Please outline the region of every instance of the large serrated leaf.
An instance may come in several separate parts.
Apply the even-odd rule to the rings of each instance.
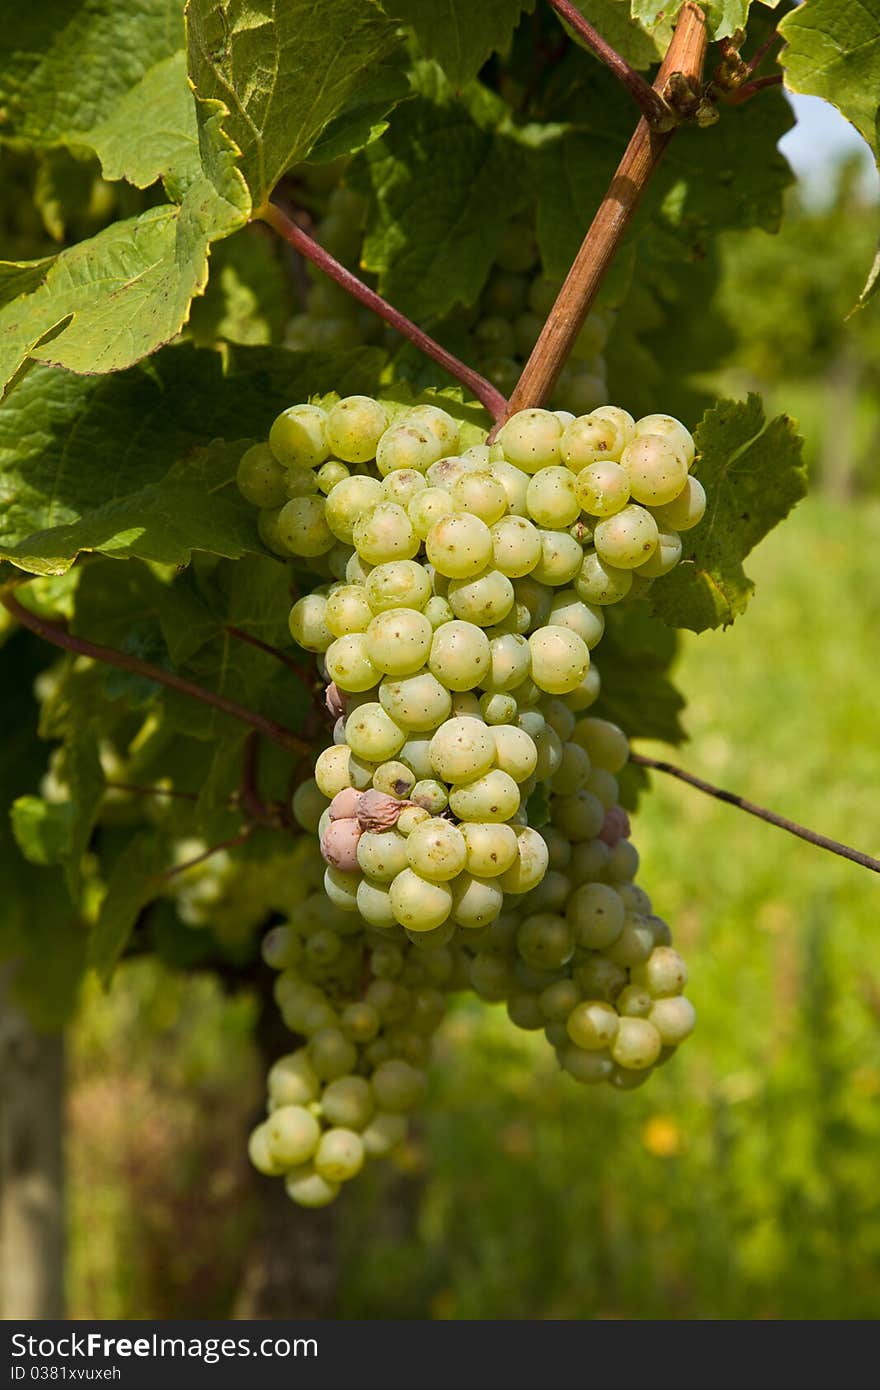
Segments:
[[[362,255],[367,267],[378,274],[380,291],[405,312],[418,319],[445,314],[457,304],[474,302],[492,265],[502,229],[522,205],[524,157],[518,146],[494,131],[478,128],[464,105],[451,103],[440,106],[418,99],[406,107],[406,119],[396,123],[362,154],[353,182],[371,198],[371,209]],[[504,189],[503,197],[491,196],[491,189]]]
[[[737,29],[745,29],[752,0],[703,0],[702,7],[706,15],[710,38],[718,39],[732,35]],[[631,12],[633,17],[650,29],[660,25],[667,25],[674,20],[687,0],[675,0],[671,3],[664,3],[660,0],[631,0]],[[776,8],[780,0],[760,0],[766,7]]]
[[[483,0],[476,6],[469,0],[395,0],[390,7],[395,16],[413,29],[425,54],[439,62],[452,82],[461,85],[473,78],[493,52],[505,49],[524,10],[532,11],[536,0]]]
[[[856,128],[872,148],[876,159],[880,160],[877,120],[880,103],[880,0],[808,0],[783,18],[779,27],[787,43],[779,59],[785,69],[786,84],[794,91],[823,98],[835,105]]]
[[[782,415],[767,423],[759,395],[750,394],[746,402],[723,401],[707,412],[694,434],[700,456],[697,472],[708,494],[708,507],[702,523],[683,535],[683,564],[652,586],[653,609],[666,623],[698,632],[729,624],[745,609],[754,586],[741,563],[756,545],[806,493],[806,469],[802,459],[801,441],[790,418]]]
[[[19,384],[0,409],[0,555],[39,573],[63,573],[83,548],[185,564],[193,548],[234,556],[259,548],[253,514],[227,485],[233,476],[238,450],[214,440],[264,438],[275,415],[286,406],[335,388],[342,393],[375,391],[383,359],[378,350],[362,349],[339,355],[241,347],[221,354],[184,345],[159,353],[147,364],[107,378],[80,377],[39,366]]]
[[[289,0],[282,5],[258,9],[244,0],[188,0],[186,11],[190,75],[199,96],[221,100],[230,111],[225,128],[241,152],[243,171],[256,206],[268,198],[282,174],[293,164],[307,158],[332,123],[349,110],[368,103],[372,72],[399,44],[397,28],[374,0]]]

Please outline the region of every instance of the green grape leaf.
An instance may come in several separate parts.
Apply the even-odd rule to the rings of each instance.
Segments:
[[[159,178],[173,176],[175,182],[184,185],[193,181],[200,171],[199,132],[196,106],[187,78],[185,53],[181,49],[146,70],[141,78],[118,102],[109,116],[78,137],[72,136],[73,143],[88,144],[99,156],[104,177],[109,180],[124,179],[140,188],[147,188]]]
[[[630,736],[659,739],[672,744],[684,742],[685,734],[680,718],[686,702],[669,675],[678,647],[677,634],[653,617],[648,602],[633,602],[606,609],[606,630],[596,656],[596,664],[601,676],[601,693],[595,707],[589,712],[614,721]]]
[[[492,264],[502,229],[523,203],[523,153],[513,141],[476,125],[463,105],[452,103],[438,106],[417,98],[405,107],[405,118],[393,123],[384,136],[364,151],[350,181],[370,198],[371,209],[362,254],[363,264],[379,276],[379,290],[397,306],[416,320],[448,313],[457,303],[470,303],[478,296]],[[504,197],[490,196],[493,189],[504,189]]]
[[[837,107],[862,135],[880,162],[880,139],[878,135],[878,104],[880,100],[880,0],[809,0],[783,17],[779,28],[787,43],[779,59],[785,70],[786,85],[793,91],[823,98]]]
[[[67,237],[69,224],[86,215],[92,198],[97,172],[97,166],[91,156],[83,157],[81,152],[74,153],[62,147],[45,150],[39,160],[33,193],[34,203],[41,215],[45,229],[55,242],[62,242]]]
[[[215,443],[218,437],[264,439],[273,418],[283,407],[327,390],[374,393],[384,357],[376,349],[357,349],[345,354],[297,353],[254,347],[230,347],[224,355],[182,344],[155,355],[148,363],[108,377],[78,376],[39,366],[23,379],[0,409],[0,557],[41,573],[63,573],[82,549],[184,563],[194,548],[235,555],[258,549],[253,510],[242,503],[233,485],[236,446]]]
[[[802,459],[802,442],[791,419],[784,415],[767,422],[759,395],[750,394],[746,402],[722,401],[706,413],[695,433],[699,457],[696,471],[708,494],[706,517],[696,528],[683,534],[683,563],[656,583],[651,590],[653,611],[666,623],[696,631],[728,625],[745,609],[754,586],[743,569],[742,560],[806,493],[806,469]]]
[[[19,849],[30,864],[43,866],[61,863],[69,844],[75,814],[73,806],[68,802],[53,803],[32,795],[25,795],[13,802],[10,812],[12,831]]]
[[[168,846],[162,837],[153,830],[141,830],[133,836],[114,864],[107,883],[107,889],[89,943],[89,960],[103,982],[108,982],[119,959],[126,946],[142,910],[150,900],[158,895],[161,885],[160,874],[168,865]]]
[[[40,361],[81,373],[110,373],[128,367],[175,337],[187,320],[191,300],[206,288],[210,242],[231,234],[248,219],[249,205],[244,186],[234,164],[234,152],[221,132],[218,109],[208,115],[202,128],[204,171],[188,187],[180,204],[153,208],[132,219],[115,223],[94,237],[66,250],[47,266],[40,262],[38,283],[0,310],[0,389],[5,388],[29,362]],[[37,277],[35,266],[0,266],[13,284],[15,276]]]
[[[240,0],[188,0],[186,12],[190,75],[199,96],[220,100],[229,111],[225,127],[241,154],[241,167],[256,206],[267,199],[281,176],[292,165],[307,158],[331,125],[349,110],[369,105],[372,72],[400,45],[396,26],[373,0],[289,0],[265,13]],[[368,118],[375,123],[375,109]]]
[[[702,7],[706,13],[710,39],[718,39],[732,35],[736,30],[745,28],[752,0],[703,0]],[[673,0],[673,4],[663,3],[659,0],[631,0],[632,17],[650,29],[662,24],[669,24],[678,14],[687,0]],[[776,8],[780,0],[760,0],[770,8]]]
[[[116,0],[95,0],[71,5],[70,0],[35,0],[6,8],[0,43],[0,107],[3,111],[2,138],[40,145],[89,144],[88,131],[111,120],[114,112],[149,71],[183,46],[183,0],[140,0],[134,5],[122,5]],[[150,138],[144,121],[136,134]]]
[[[294,287],[283,260],[275,254],[277,244],[258,234],[258,228],[247,228],[240,234],[217,243],[211,254],[211,274],[205,294],[193,302],[187,337],[201,346],[212,347],[220,340],[256,346],[281,342],[289,318],[296,308]]]
[[[460,86],[474,78],[492,53],[506,49],[522,13],[533,9],[535,0],[484,0],[476,6],[469,0],[395,0],[390,8],[396,17],[413,29],[423,53],[440,64],[453,84]]]

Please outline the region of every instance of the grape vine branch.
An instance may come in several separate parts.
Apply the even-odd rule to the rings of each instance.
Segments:
[[[614,74],[638,104],[645,118],[655,130],[662,131],[671,130],[677,122],[677,115],[662,94],[658,91],[617,52],[585,18],[570,0],[548,0],[549,5],[581,40]]]
[[[832,852],[876,873],[880,873],[880,860],[817,832],[811,830],[789,819],[760,806],[735,793],[720,788],[672,764],[643,755],[631,751],[630,758],[631,762],[640,766],[669,775],[711,796],[792,834],[816,846]]]

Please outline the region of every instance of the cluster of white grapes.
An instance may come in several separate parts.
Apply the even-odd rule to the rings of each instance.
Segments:
[[[562,286],[543,275],[533,229],[524,221],[510,222],[501,239],[493,268],[478,301],[466,309],[457,310],[433,331],[508,396],[512,392]],[[344,350],[364,344],[387,341],[392,348],[397,341],[377,317],[321,272],[314,272],[303,310],[288,321],[284,345],[295,350]],[[557,383],[553,403],[581,415],[607,399],[606,367],[603,354],[614,316],[594,310],[588,317]],[[329,195],[325,213],[314,230],[317,241],[346,266],[359,271],[366,203],[358,194],[340,184]]]
[[[680,996],[685,969],[635,876],[638,864],[616,782],[629,748],[617,726],[585,715],[600,687],[590,653],[604,632],[604,607],[640,592],[679,562],[679,530],[697,524],[706,506],[703,490],[690,471],[696,450],[686,427],[666,415],[634,419],[616,406],[581,416],[535,409],[511,417],[493,444],[475,444],[458,453],[459,424],[433,404],[390,412],[381,401],[351,396],[328,406],[300,405],[286,409],[240,463],[238,487],[259,510],[260,534],[277,553],[299,558],[331,578],[293,604],[289,628],[298,645],[318,655],[334,734],[293,799],[294,818],[311,836],[325,891],[266,947],[270,963],[282,969],[278,998],[289,1026],[310,1041],[278,1074],[298,1077],[292,1092],[270,1087],[271,1114],[253,1141],[254,1162],[266,1171],[285,1172],[293,1199],[313,1206],[330,1199],[375,1148],[372,1117],[404,1110],[385,1077],[408,1077],[403,1093],[415,1105],[425,1083],[409,1074],[427,1061],[427,1037],[442,1015],[436,992],[469,984],[482,998],[503,1000],[518,1027],[544,1028],[565,1070],[580,1081],[636,1085],[689,1033],[694,1011]],[[368,1038],[347,1031],[351,1009],[389,994],[381,945],[414,981],[430,969],[434,1003],[421,1030],[409,1026],[413,992],[405,980],[395,1009]],[[529,824],[528,804],[535,795],[541,830]],[[342,1095],[362,1098],[346,1111]]]

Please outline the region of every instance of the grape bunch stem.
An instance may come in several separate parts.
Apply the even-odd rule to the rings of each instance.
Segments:
[[[550,398],[558,378],[620,244],[633,219],[648,182],[656,170],[676,128],[657,130],[643,117],[631,139],[508,404],[506,419],[525,408],[544,405]],[[674,34],[653,88],[662,95],[673,75],[683,78],[686,86],[697,92],[701,81],[707,46],[705,13],[695,4],[689,2],[682,10]]]

